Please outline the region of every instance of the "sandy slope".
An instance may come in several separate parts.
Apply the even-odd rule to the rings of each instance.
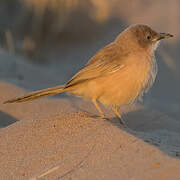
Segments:
[[[179,138],[179,134],[166,129],[162,130],[157,127],[160,122],[152,122],[150,126],[146,124],[147,117],[144,116],[139,123],[135,119],[134,127],[127,117],[129,126],[137,131],[129,130],[127,131],[120,126],[116,118],[109,121],[97,119],[92,114],[78,111],[69,103],[70,99],[55,99],[53,100],[44,100],[38,101],[28,104],[21,104],[16,106],[8,105],[2,108],[7,112],[12,108],[16,108],[15,112],[10,111],[13,118],[17,113],[21,118],[24,114],[21,109],[28,112],[28,116],[22,118],[17,122],[5,128],[0,131],[0,169],[1,179],[79,179],[122,179],[126,180],[133,179],[173,179],[178,179],[180,175],[179,170],[180,163],[179,159],[166,155],[178,155],[179,148],[172,144],[172,139],[177,145]],[[174,132],[180,124],[172,119],[165,118],[167,125],[173,124],[171,128]],[[87,103],[79,102],[89,108],[88,109],[93,111],[92,106]],[[3,85],[7,93],[8,86]],[[18,94],[14,87],[14,94]],[[44,114],[39,113],[39,111],[44,111]],[[171,141],[168,142],[168,138],[172,138]],[[174,150],[178,154],[173,154]]]
[[[157,180],[161,179],[166,180],[179,180],[180,174],[179,170],[180,164],[180,130],[180,122],[178,118],[178,106],[168,106],[170,110],[165,113],[158,108],[164,103],[159,104],[156,102],[152,103],[156,108],[145,107],[141,105],[129,108],[125,107],[120,111],[127,113],[124,117],[130,129],[128,130],[121,127],[118,122],[109,109],[104,109],[110,120],[104,120],[98,119],[96,110],[91,103],[77,98],[62,95],[54,98],[44,99],[37,100],[29,103],[4,105],[0,103],[0,123],[2,128],[0,131],[0,169],[1,179],[11,180],[16,179],[46,180],[73,179],[81,180],[88,179],[103,179],[107,180],[111,179],[136,180]],[[57,84],[57,73],[56,69],[47,71],[46,67],[40,67],[29,64],[14,57],[1,52],[1,68],[5,71],[1,71],[1,77],[0,88],[1,96],[0,101],[2,102],[7,99],[24,93],[26,92],[11,83],[31,89],[36,87],[40,89],[43,80],[45,85],[50,86],[49,82]],[[17,71],[12,71],[11,68],[15,62]]]

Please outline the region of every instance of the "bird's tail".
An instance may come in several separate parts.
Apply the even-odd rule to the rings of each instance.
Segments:
[[[4,104],[9,103],[17,103],[22,102],[29,101],[39,98],[44,97],[51,96],[67,91],[68,88],[66,88],[63,86],[58,86],[50,88],[49,88],[33,92],[20,97],[19,97],[5,101]]]

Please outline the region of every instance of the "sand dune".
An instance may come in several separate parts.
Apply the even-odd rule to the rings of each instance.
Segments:
[[[0,131],[0,136],[1,140],[0,147],[1,151],[0,171],[2,179],[81,179],[153,179],[171,179],[173,174],[174,179],[179,179],[179,168],[180,162],[178,158],[180,155],[179,140],[180,134],[178,131],[179,122],[164,116],[158,118],[158,114],[147,110],[138,115],[137,113],[126,119],[127,123],[131,130],[123,129],[119,124],[117,119],[103,120],[93,117],[91,113],[81,112],[71,106],[70,99],[60,99],[41,100],[27,104],[20,104],[15,106],[9,105],[4,109],[16,108],[16,112],[11,112],[12,117],[19,112],[19,116],[24,115],[24,111],[32,111],[23,118]],[[76,104],[86,105],[93,113],[93,108],[88,102],[80,102]],[[154,116],[157,120],[150,121]],[[8,91],[8,85],[3,87]],[[19,93],[14,89],[14,95]],[[40,111],[49,112],[41,114]],[[152,117],[147,117],[148,113]],[[164,124],[166,128],[162,128]],[[21,111],[22,107],[25,110]]]
[[[170,116],[157,108],[151,108],[148,106],[138,105],[131,107],[125,107],[120,110],[124,113],[124,118],[129,128],[128,130],[121,127],[118,121],[113,115],[109,109],[103,109],[110,120],[104,120],[100,119],[96,116],[97,112],[91,103],[74,97],[62,96],[51,98],[42,99],[27,103],[18,104],[0,105],[1,110],[0,115],[2,127],[0,131],[0,169],[1,179],[25,179],[36,180],[45,179],[49,180],[70,179],[122,179],[126,180],[163,179],[169,180],[171,179],[178,180],[180,176],[179,169],[180,163],[179,159],[180,155],[180,121],[174,117]],[[1,102],[9,98],[25,93],[24,90],[12,84],[28,84],[32,86],[32,80],[28,83],[26,79],[35,76],[39,71],[46,79],[47,70],[36,66],[36,68],[24,61],[20,63],[21,61],[14,57],[1,52],[1,58],[6,57],[1,63],[1,67],[6,68],[6,72],[13,63],[16,62],[16,72],[9,71],[8,76],[4,71],[4,78],[0,81]],[[36,81],[33,87],[40,82],[41,77],[37,76]],[[19,72],[25,79],[18,79]],[[53,79],[57,72],[48,76]],[[33,71],[32,76],[30,71]]]

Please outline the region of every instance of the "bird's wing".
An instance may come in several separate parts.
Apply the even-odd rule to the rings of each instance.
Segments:
[[[126,66],[124,62],[127,56],[128,56],[128,52],[123,50],[121,50],[121,47],[115,43],[112,43],[106,46],[102,49],[94,56],[93,56],[84,68],[80,70],[77,74],[72,77],[65,86],[65,87],[69,87],[83,82],[87,80],[93,79],[105,75],[109,73],[112,73]]]

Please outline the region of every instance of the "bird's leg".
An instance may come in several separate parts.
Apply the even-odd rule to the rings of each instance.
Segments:
[[[115,114],[119,120],[120,124],[122,124],[123,126],[127,126],[126,125],[124,121],[118,111],[118,107],[116,106],[115,106],[112,108]]]
[[[100,115],[102,119],[105,118],[104,114],[99,105],[96,99],[94,99],[92,100],[94,104]]]

